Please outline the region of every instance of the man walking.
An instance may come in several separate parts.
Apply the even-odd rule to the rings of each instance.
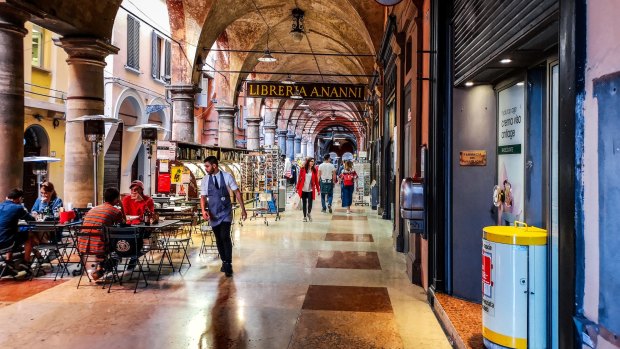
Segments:
[[[242,196],[234,177],[230,174],[219,169],[217,157],[210,156],[205,159],[205,168],[208,175],[203,178],[201,184],[201,206],[203,218],[209,221],[214,233],[219,254],[223,264],[220,270],[228,277],[232,276],[233,272],[232,265],[232,244],[231,237],[232,209],[232,203],[230,195],[231,190],[234,193],[242,211],[241,218],[245,220],[247,216]]]
[[[333,192],[334,184],[337,181],[336,170],[334,166],[331,162],[331,158],[329,153],[324,155],[323,159],[324,159],[323,163],[319,167],[319,174],[321,197],[322,208],[322,212],[325,213],[328,208],[330,214],[332,212]]]

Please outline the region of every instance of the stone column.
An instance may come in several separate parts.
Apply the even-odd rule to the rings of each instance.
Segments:
[[[294,160],[295,153],[294,152],[294,148],[295,134],[291,131],[290,130],[286,137],[286,141],[287,145],[286,147],[287,151],[286,155],[290,158],[288,159]]]
[[[195,94],[202,90],[194,85],[170,85],[165,88],[170,92],[172,103],[172,133],[171,138],[173,141],[188,142],[192,143],[195,141],[194,136],[194,104]]]
[[[75,122],[69,122],[85,115],[100,115],[104,113],[104,77],[103,70],[106,65],[105,58],[110,54],[116,54],[119,49],[102,39],[83,37],[66,37],[54,40],[55,44],[65,50],[68,55],[68,88],[66,106],[66,114],[64,184],[64,194],[62,198],[65,203],[72,203],[74,207],[86,207],[87,203],[93,203],[94,171],[91,143],[85,140],[83,123]],[[100,154],[97,177],[97,189],[98,197],[97,202],[101,202],[103,191],[103,155]]]
[[[294,142],[294,156],[296,156],[301,153],[301,143],[302,139],[301,136],[295,136]]]
[[[0,44],[3,48],[0,52],[0,103],[0,164],[0,199],[4,200],[9,191],[14,188],[21,188],[23,179],[24,129],[24,36],[28,33],[24,26],[26,14],[13,9],[8,5],[0,3]]]
[[[301,142],[301,148],[300,152],[305,158],[307,155],[307,139],[304,137]]]
[[[235,143],[234,142],[234,122],[235,108],[230,106],[223,106],[215,108],[218,113],[218,144],[220,147],[233,148]]]
[[[314,144],[315,143],[309,140],[308,139],[307,146],[307,153],[306,153],[308,157],[315,157]]]
[[[280,148],[281,154],[287,154],[287,143],[286,139],[287,131],[285,130],[279,130],[277,131],[278,141],[278,145]]]
[[[246,132],[245,137],[246,135],[246,148],[249,150],[256,150],[260,148],[260,130],[259,126],[261,121],[260,116],[255,117],[250,117],[245,120],[247,124]]]
[[[264,131],[264,143],[265,147],[267,147],[275,145],[276,126],[272,124],[273,125],[266,125],[263,127]]]

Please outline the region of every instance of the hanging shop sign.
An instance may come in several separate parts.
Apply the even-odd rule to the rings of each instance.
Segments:
[[[364,101],[366,96],[366,85],[348,84],[310,83],[297,83],[294,85],[289,85],[276,82],[247,82],[246,91],[246,96],[256,98],[274,97],[275,98],[290,98],[294,95],[302,99],[331,100]]]
[[[460,152],[459,162],[461,166],[487,166],[487,152],[484,150],[465,150]]]
[[[521,220],[523,216],[524,186],[525,167],[523,149],[525,129],[525,113],[524,106],[525,102],[524,85],[515,85],[499,92],[498,99],[498,152],[497,171],[499,184],[508,194],[507,199],[503,201],[499,208],[498,224],[512,223],[516,220]]]
[[[157,160],[175,160],[176,152],[176,148],[175,144],[169,141],[157,141],[157,150],[156,154]]]

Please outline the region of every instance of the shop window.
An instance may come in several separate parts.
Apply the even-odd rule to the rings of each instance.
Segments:
[[[32,66],[39,67],[43,67],[43,47],[44,43],[43,38],[44,38],[43,31],[40,27],[34,26],[32,32]]]
[[[157,80],[163,82],[169,81],[171,68],[171,45],[170,41],[163,38],[153,31],[152,36],[152,77]]]
[[[140,25],[140,21],[132,16],[128,15],[127,18],[127,60],[126,67],[136,70],[139,70],[139,65]]]

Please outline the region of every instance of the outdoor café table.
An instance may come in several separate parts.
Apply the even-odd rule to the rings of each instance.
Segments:
[[[141,231],[143,238],[150,238],[150,252],[157,250],[162,252],[158,266],[158,273],[157,280],[159,280],[161,274],[161,270],[163,266],[164,258],[166,258],[174,273],[175,270],[170,253],[168,248],[169,246],[168,242],[172,234],[166,234],[167,229],[171,228],[181,222],[180,220],[166,220],[162,221],[160,220],[157,224],[146,225],[143,223],[130,226],[137,228]]]

